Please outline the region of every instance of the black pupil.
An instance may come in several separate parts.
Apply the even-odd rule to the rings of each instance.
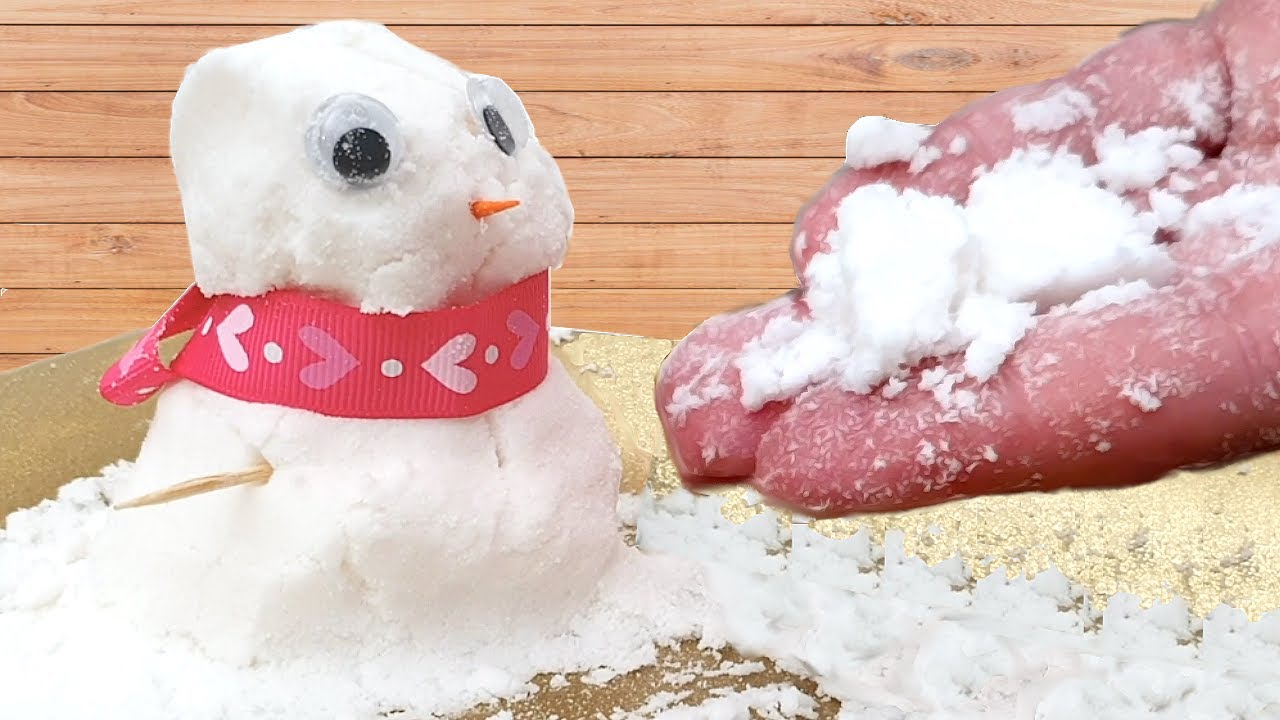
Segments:
[[[502,152],[508,155],[512,155],[516,147],[515,140],[508,126],[496,107],[488,106],[483,109],[483,118],[491,135]]]
[[[391,151],[388,143],[382,134],[370,128],[355,128],[342,135],[335,144],[333,151],[333,166],[341,176],[350,182],[365,182],[375,179],[387,171],[391,163]]]

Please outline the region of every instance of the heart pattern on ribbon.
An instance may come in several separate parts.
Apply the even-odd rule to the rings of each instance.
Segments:
[[[343,345],[322,329],[312,326],[304,326],[298,330],[299,338],[306,347],[322,359],[303,368],[300,373],[299,378],[302,383],[313,390],[323,390],[332,386],[344,378],[358,366],[359,362]]]
[[[452,338],[420,366],[431,376],[454,393],[465,395],[474,391],[477,384],[477,375],[471,370],[460,365],[474,354],[477,343],[476,337],[469,333],[463,333]]]
[[[241,304],[232,309],[217,326],[215,332],[221,353],[228,366],[233,370],[239,373],[246,372],[249,368],[249,357],[239,337],[253,327],[255,318],[251,308],[245,304]]]
[[[507,317],[507,328],[519,338],[517,345],[511,357],[511,366],[517,370],[523,370],[531,360],[539,336],[544,330],[528,313],[522,310],[515,310]]]

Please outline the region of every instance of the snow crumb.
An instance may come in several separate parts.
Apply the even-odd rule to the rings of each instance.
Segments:
[[[1113,192],[1125,192],[1152,188],[1174,169],[1183,170],[1196,166],[1203,160],[1203,153],[1189,143],[1195,141],[1195,133],[1191,129],[1151,127],[1129,136],[1119,125],[1110,125],[1095,139],[1094,146],[1099,161],[1094,170],[1100,180]]]
[[[882,396],[886,399],[891,399],[895,398],[908,388],[909,384],[905,381],[899,378],[894,377],[889,379],[884,386],[881,391]]]
[[[855,169],[866,169],[890,163],[911,161],[933,130],[932,126],[906,123],[879,116],[863,116],[849,128],[846,138],[846,166]]]
[[[918,174],[944,155],[941,148],[937,147],[921,147],[913,156],[909,168],[909,172],[913,174]]]
[[[1046,96],[1041,99],[1020,104],[1013,108],[1012,115],[1015,131],[1022,133],[1051,133],[1059,131],[1085,119],[1092,119],[1096,114],[1096,110],[1090,97],[1080,90],[1066,86],[1058,86],[1053,93]]]
[[[608,716],[608,720],[652,720],[657,714],[670,708],[683,701],[692,695],[691,691],[672,692],[668,691],[661,691],[651,696],[644,704],[632,711],[625,711],[617,708]],[[596,713],[595,720],[604,720],[604,714]]]
[[[686,383],[675,387],[666,409],[677,424],[683,424],[690,412],[700,409],[717,400],[729,398],[733,396],[733,388],[724,382],[724,373],[730,364],[724,356],[714,356],[704,361],[697,373]]]
[[[1169,86],[1166,92],[1168,98],[1183,109],[1195,129],[1203,133],[1212,132],[1220,128],[1223,122],[1213,102],[1225,103],[1226,90],[1222,79],[1211,70],[1207,70],[1198,78],[1177,81]]]
[[[1249,242],[1245,247],[1232,255],[1228,261],[1245,257],[1273,244],[1280,238],[1280,185],[1264,185],[1237,184],[1220,195],[1206,200],[1197,204],[1187,212],[1182,231],[1187,237],[1210,232],[1226,226]]]
[[[576,339],[581,332],[571,329],[559,327],[551,327],[549,330],[549,339],[554,345],[559,346],[572,341]]]
[[[585,684],[598,686],[607,684],[619,675],[618,670],[611,668],[595,668],[584,674],[581,679]]]
[[[966,137],[961,135],[958,135],[953,138],[948,147],[949,154],[956,156],[961,155],[967,151],[968,147],[968,141]]]
[[[1034,303],[1012,303],[989,296],[975,296],[966,300],[960,309],[957,319],[957,327],[964,336],[972,339],[964,354],[964,366],[966,374],[984,383],[995,375],[1015,346],[1036,323]]]
[[[1197,185],[1192,179],[1181,173],[1173,173],[1170,177],[1168,183],[1168,189],[1176,193],[1183,194],[1191,192],[1196,189]]]
[[[1173,193],[1159,189],[1152,189],[1147,198],[1159,227],[1164,228],[1174,227],[1183,221],[1185,217],[1189,207],[1185,200]]]
[[[1154,292],[1154,288],[1144,279],[1132,282],[1105,286],[1084,294],[1078,301],[1066,307],[1065,311],[1078,314],[1086,314],[1106,307],[1126,305],[1144,297]]]
[[[711,691],[717,696],[704,701],[698,706],[673,708],[652,716],[654,720],[733,720],[757,717],[769,720],[800,719],[810,720],[818,718],[816,701],[794,686],[781,684],[741,689],[719,689]]]
[[[615,370],[608,366],[602,367],[596,363],[592,362],[582,365],[579,369],[579,374],[585,374],[589,373],[598,375],[603,378],[612,378],[616,376]]]
[[[1144,412],[1149,413],[1155,412],[1163,406],[1163,399],[1158,382],[1154,377],[1143,380],[1134,380],[1125,384],[1120,393],[1120,397],[1128,399],[1130,403]]]

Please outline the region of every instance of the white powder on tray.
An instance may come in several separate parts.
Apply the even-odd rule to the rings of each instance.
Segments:
[[[108,513],[107,498],[132,465],[122,463],[98,477],[69,483],[56,500],[10,516],[0,538],[0,717],[17,719],[192,720],[323,717],[359,720],[444,714],[495,698],[526,696],[537,691],[528,681],[537,672],[590,672],[604,679],[656,662],[655,644],[696,633],[707,648],[732,644],[747,655],[771,656],[785,669],[818,680],[820,691],[842,703],[841,719],[924,720],[1030,717],[1045,720],[1218,717],[1263,718],[1280,708],[1280,689],[1274,670],[1280,663],[1280,614],[1249,624],[1242,613],[1223,607],[1201,622],[1179,601],[1142,611],[1134,597],[1112,597],[1102,622],[1081,589],[1053,570],[1029,580],[994,574],[975,583],[960,557],[931,567],[904,552],[900,532],[877,546],[864,531],[837,542],[799,525],[784,527],[770,509],[739,526],[723,518],[720,499],[677,492],[661,499],[624,497],[619,515],[634,520],[641,551],[631,550],[601,582],[596,599],[564,636],[529,645],[498,646],[483,655],[450,655],[449,648],[398,645],[388,636],[371,635],[359,657],[320,654],[284,662],[266,658],[246,667],[215,661],[182,637],[147,638],[96,602],[84,559]],[[604,719],[724,719],[816,717],[815,702],[788,684],[723,691],[693,705],[671,690],[638,708],[602,709]]]
[[[1202,158],[1187,130],[1154,128],[1130,135],[1112,126],[1094,142],[1098,162],[1090,167],[1078,154],[1033,145],[976,174],[966,202],[878,183],[860,186],[838,203],[836,228],[824,240],[829,250],[813,256],[803,273],[810,316],[801,322],[785,316],[772,321],[736,362],[742,376],[742,404],[756,410],[769,401],[789,398],[810,385],[835,380],[846,390],[865,394],[898,378],[925,359],[964,353],[964,373],[983,382],[993,376],[1040,315],[1067,308],[1090,293],[1108,288],[1158,287],[1170,280],[1175,264],[1156,232],[1184,221],[1188,207],[1178,198],[1162,190],[1149,190],[1151,210],[1139,210],[1123,193],[1149,188],[1169,173],[1196,165]],[[891,130],[882,117],[860,130],[851,127],[848,164],[856,169],[880,162],[891,148],[895,158],[921,157],[908,143],[922,141],[919,126],[902,124]],[[1025,122],[1041,127],[1089,108],[1060,93],[1027,110]],[[1072,310],[1086,312],[1088,303]]]

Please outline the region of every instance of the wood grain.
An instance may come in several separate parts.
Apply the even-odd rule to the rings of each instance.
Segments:
[[[564,268],[554,274],[558,288],[778,288],[795,283],[789,256],[791,225],[677,224],[578,224]],[[0,283],[9,288],[164,289],[184,288],[193,281],[184,226],[177,224],[63,224],[41,225],[0,224],[0,258],[5,258]]]
[[[702,27],[564,26],[528,27],[458,26],[445,31],[420,27],[396,28],[402,36],[472,71],[501,76],[519,91],[727,91],[731,90],[832,91],[989,91],[1057,76],[1118,37],[1122,28],[1083,26],[1043,27]],[[149,28],[105,26],[0,26],[0,90],[175,90],[185,67],[209,48],[244,42],[280,32],[277,26],[158,26]]]
[[[860,93],[634,92],[530,92],[523,95],[543,145],[560,157],[843,157],[845,133],[854,120],[865,115],[882,115],[906,122],[936,123],[980,96],[976,93]],[[4,92],[0,94],[0,157],[162,157],[168,155],[168,123],[172,92]]]
[[[295,24],[352,17],[397,24],[486,24],[501,25],[610,24],[643,25],[688,24],[706,25],[829,24],[1132,24],[1153,18],[1194,16],[1207,2],[1203,0],[684,0],[649,0],[640,4],[615,0],[508,0],[501,2],[466,0],[46,0],[7,0],[0,8],[0,23],[129,24],[240,24],[249,20],[259,23]]]
[[[839,160],[806,158],[648,159],[567,158],[559,161],[580,222],[635,223],[790,223],[804,202],[815,193],[841,164]],[[0,159],[0,218],[13,223],[124,223],[181,222],[183,217],[176,185],[167,158],[10,158]]]
[[[179,296],[178,290],[94,290],[9,290],[0,301],[0,328],[4,328],[3,353],[44,354],[65,352],[110,338],[124,332],[150,326]],[[552,288],[552,323],[561,326],[679,339],[710,316],[744,306],[756,304],[785,293],[786,289],[763,289],[591,290]]]
[[[181,288],[191,284],[191,264],[184,225],[122,225],[100,224],[44,225],[0,224],[0,257],[4,257],[4,266],[0,273],[0,285],[10,288]]]

